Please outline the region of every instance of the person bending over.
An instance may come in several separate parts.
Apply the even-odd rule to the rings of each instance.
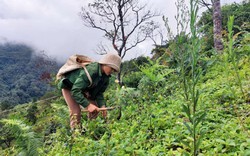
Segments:
[[[121,57],[116,54],[108,53],[101,58],[98,62],[93,62],[87,65],[86,66],[87,72],[82,68],[77,69],[67,73],[64,76],[58,83],[58,88],[62,90],[62,94],[68,106],[70,113],[70,128],[76,128],[76,126],[81,127],[81,106],[85,107],[88,111],[88,118],[93,119],[97,117],[98,113],[97,108],[106,108],[103,94],[108,86],[109,84],[109,79],[112,73],[120,71]],[[107,117],[107,111],[103,111],[103,117]],[[90,76],[92,80],[92,85],[90,82],[88,76]]]

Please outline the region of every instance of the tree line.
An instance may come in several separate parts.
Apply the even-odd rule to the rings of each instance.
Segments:
[[[47,92],[51,91],[54,89],[48,82],[52,79],[51,74],[57,71],[58,65],[55,61],[42,52],[38,53],[28,45],[16,43],[5,43],[0,45],[0,84],[1,88],[0,93],[0,107],[2,110],[14,107],[15,105],[37,100]]]

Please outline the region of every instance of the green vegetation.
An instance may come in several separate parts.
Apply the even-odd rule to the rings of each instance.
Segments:
[[[83,114],[82,126],[86,129],[84,133],[77,131],[70,131],[69,122],[69,114],[67,106],[62,97],[52,98],[58,92],[53,92],[42,98],[45,100],[35,101],[14,107],[0,122],[0,153],[4,155],[41,155],[52,156],[77,155],[130,156],[191,155],[208,156],[219,155],[246,156],[250,155],[250,48],[250,32],[246,30],[235,32],[233,28],[237,27],[234,22],[237,16],[230,16],[225,30],[223,54],[219,55],[211,49],[204,51],[206,36],[199,37],[200,27],[195,27],[197,4],[192,2],[190,29],[192,34],[187,34],[181,29],[178,35],[166,45],[155,47],[152,59],[141,57],[124,63],[124,73],[122,73],[123,87],[115,83],[115,77],[111,78],[110,86],[105,94],[108,106],[121,106],[122,115],[118,109],[109,111],[108,118],[104,119],[100,116],[95,120],[87,120],[86,114]]]
[[[34,50],[30,47],[26,45],[22,44],[12,43],[6,43],[4,44],[0,44],[0,84],[1,88],[0,93],[0,110],[3,110],[11,108],[18,104],[26,103],[39,98],[49,91],[53,89],[48,83],[51,78],[50,74],[57,71],[58,66],[55,61],[49,58],[45,55],[41,53],[37,55]]]
[[[235,16],[234,26],[233,29],[235,33],[235,34],[239,32],[246,31],[250,31],[249,19],[250,9],[250,4],[249,0],[243,0],[241,4],[235,3],[228,5],[222,6],[221,10],[222,16],[222,22],[223,30],[224,30],[222,35],[226,38],[227,34],[226,30],[227,28],[228,17],[231,16]],[[199,26],[204,26],[202,33],[204,34],[204,38],[207,44],[203,45],[203,47],[205,51],[209,51],[213,46],[213,26],[212,13],[208,10],[204,12],[203,12],[201,17],[198,23]],[[239,38],[238,42],[240,40]]]

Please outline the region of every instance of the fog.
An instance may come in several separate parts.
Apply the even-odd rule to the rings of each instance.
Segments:
[[[38,52],[43,51],[48,55],[60,61],[64,61],[69,56],[76,53],[87,55],[97,60],[101,57],[96,53],[99,42],[106,43],[103,32],[94,29],[88,28],[84,26],[81,19],[78,15],[82,6],[86,6],[91,0],[37,0],[0,0],[0,42],[15,42],[27,44],[32,47]],[[174,32],[176,28],[176,23],[174,17],[176,14],[175,0],[147,0],[147,4],[153,9],[162,12],[165,16],[169,18],[169,23]],[[148,40],[127,53],[126,59],[137,57],[141,55],[150,55],[151,50],[153,47],[153,42]],[[226,3],[239,2],[241,0],[221,0],[222,5]],[[158,21],[163,23],[159,17]],[[110,51],[112,51],[111,47]]]

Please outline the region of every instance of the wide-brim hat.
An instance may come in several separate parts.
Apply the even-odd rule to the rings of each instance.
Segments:
[[[121,58],[119,55],[113,53],[109,53],[107,54],[106,54],[101,58],[99,62],[100,64],[104,64],[109,66],[115,70],[116,72],[120,72]]]

